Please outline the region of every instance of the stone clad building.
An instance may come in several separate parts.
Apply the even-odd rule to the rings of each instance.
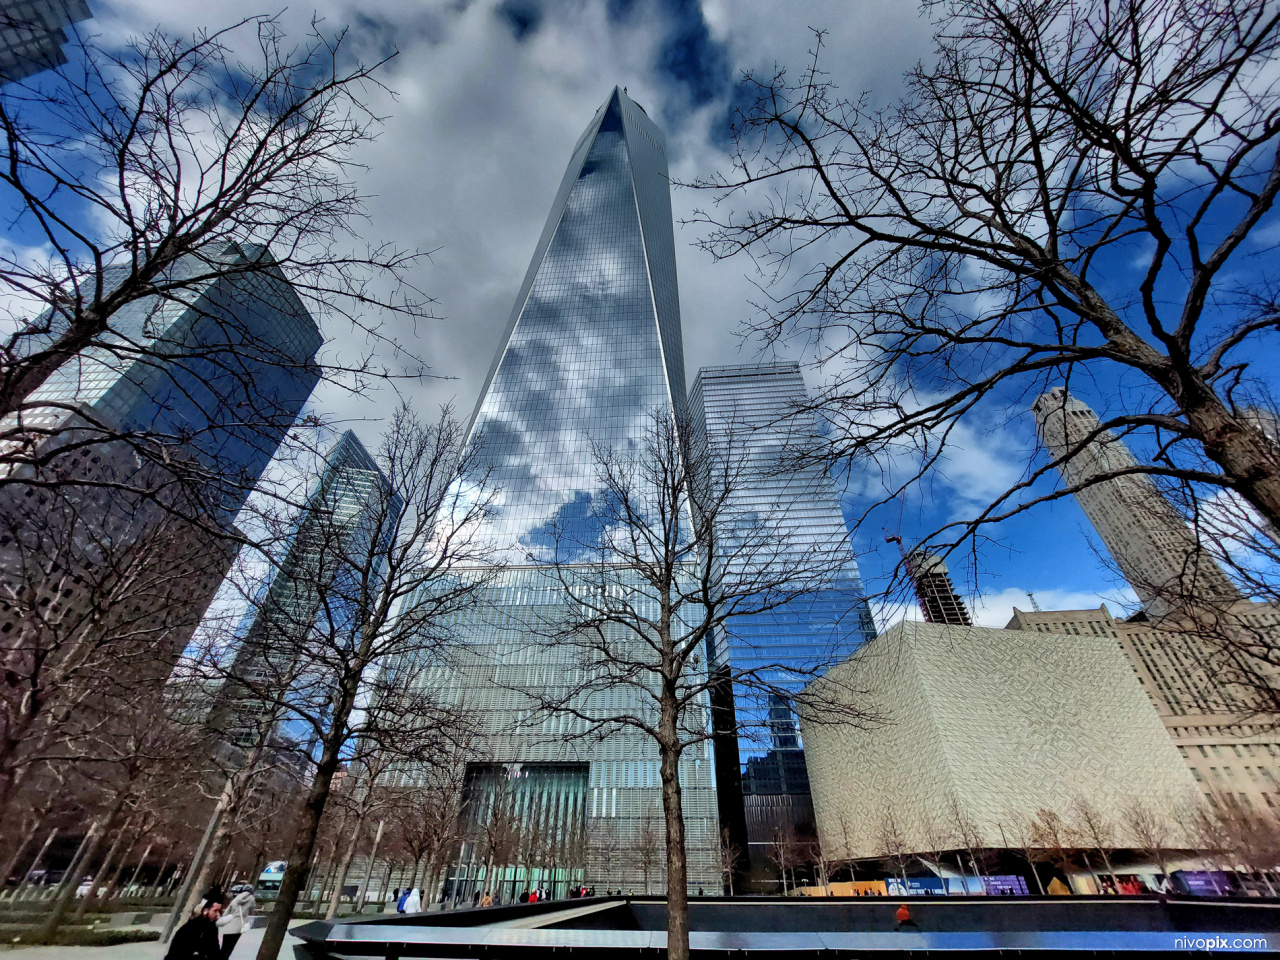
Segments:
[[[1280,810],[1280,733],[1247,708],[1248,693],[1223,682],[1224,671],[1215,644],[1196,633],[1195,625],[1170,618],[1157,624],[1115,620],[1105,605],[1093,610],[1027,612],[1016,609],[1006,629],[1114,639],[1201,790],[1211,802],[1221,802],[1225,796],[1242,803],[1256,813]],[[1268,631],[1280,630],[1280,614],[1269,605],[1241,602],[1228,608],[1238,628]]]
[[[829,858],[882,856],[886,832],[897,832],[909,851],[935,850],[937,835],[954,836],[958,813],[973,823],[987,848],[1011,848],[1014,827],[1045,807],[1069,818],[1073,804],[1083,799],[1115,820],[1138,798],[1169,814],[1200,802],[1196,784],[1114,638],[1089,632],[1064,639],[1022,631],[907,621],[894,626],[813,685],[840,684],[861,692],[866,705],[880,712],[884,721],[861,729],[801,719],[818,830]]]

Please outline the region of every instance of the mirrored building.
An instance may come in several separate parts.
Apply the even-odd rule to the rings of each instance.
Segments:
[[[229,748],[245,751],[274,742],[283,725],[286,740],[295,745],[311,734],[308,727],[289,737],[289,690],[308,684],[310,670],[307,653],[316,638],[344,638],[356,630],[352,610],[370,563],[384,557],[404,501],[392,490],[384,473],[353,432],[345,431],[325,457],[324,469],[312,488],[277,565],[273,567],[241,624],[232,664],[213,711],[212,725]]]
[[[566,541],[589,542],[590,505],[599,492],[595,449],[637,451],[655,412],[684,415],[685,389],[672,222],[664,136],[638,103],[616,88],[595,115],[575,147],[471,421],[469,442],[477,445],[498,499],[484,535],[511,566],[486,588],[485,600],[466,622],[456,622],[457,663],[447,670],[425,670],[423,678],[478,712],[487,729],[485,766],[469,772],[468,785],[473,792],[502,788],[523,797],[535,782],[538,809],[558,811],[544,822],[547,834],[493,864],[495,890],[540,884],[562,897],[570,883],[642,890],[649,867],[637,861],[638,838],[662,829],[658,753],[647,736],[620,728],[601,739],[575,736],[582,729],[564,716],[544,716],[534,706],[578,669],[572,651],[536,626],[564,619],[566,599],[545,563],[564,554]],[[718,885],[718,830],[711,753],[706,743],[687,750],[682,771],[691,889]],[[447,884],[447,894],[470,900],[481,877],[485,825],[477,823],[475,842],[464,848]],[[472,796],[477,810],[500,809],[500,803]]]
[[[717,639],[710,660],[726,679],[717,702],[716,764],[721,823],[739,850],[747,852],[750,872],[758,882],[772,872],[773,845],[786,835],[811,836],[814,830],[813,810],[798,720],[781,695],[766,696],[733,682],[734,675],[760,678],[784,691],[801,689],[828,664],[840,663],[875,632],[835,486],[822,465],[797,459],[818,437],[799,364],[786,363],[703,367],[689,395],[690,415],[702,449],[714,460],[730,459],[737,478],[726,515],[750,524],[766,523],[779,534],[776,563],[794,555],[796,568],[812,571],[815,590],[781,608],[731,619]]]
[[[115,311],[99,341],[64,362],[2,424],[5,481],[0,498],[0,635],[20,630],[32,648],[60,645],[65,637],[100,628],[137,645],[138,657],[122,659],[169,668],[187,643],[234,559],[233,522],[320,378],[315,356],[323,340],[317,325],[283,273],[276,269],[245,271],[247,261],[273,263],[266,247],[224,244],[180,257],[169,270],[174,289],[133,301]],[[59,334],[65,321],[54,309],[24,334],[23,349],[38,350]],[[129,270],[119,265],[104,272],[108,287]]]

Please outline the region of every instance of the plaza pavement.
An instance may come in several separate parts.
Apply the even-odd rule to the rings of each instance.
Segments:
[[[108,947],[56,946],[13,947],[0,943],[0,953],[11,957],[15,960],[162,960],[168,945],[154,941],[150,942],[123,944]],[[244,933],[231,956],[231,960],[254,960],[266,928],[257,928]],[[302,942],[288,935],[278,956],[278,960],[294,960],[294,946]],[[310,921],[298,919],[291,926],[301,925]]]

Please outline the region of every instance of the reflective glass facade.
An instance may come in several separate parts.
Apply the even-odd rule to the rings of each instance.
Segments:
[[[387,547],[403,502],[390,491],[386,477],[352,431],[345,431],[326,457],[325,469],[313,487],[278,566],[274,568],[238,631],[240,640],[230,678],[222,690],[214,722],[224,740],[242,748],[252,747],[281,717],[275,704],[314,632],[323,637],[344,638],[358,631],[351,599],[360,595],[364,560],[381,555]]]
[[[684,410],[685,390],[669,194],[662,135],[635,103],[617,90],[597,115],[576,149],[514,309],[505,344],[495,362],[473,418],[472,434],[501,494],[490,536],[517,561],[531,553],[545,559],[551,546],[548,524],[581,516],[594,491],[596,470],[591,444],[625,450],[643,436],[644,422],[654,409]]]
[[[236,273],[237,262],[268,255],[260,247],[244,251],[232,245],[223,250],[184,257],[171,269],[179,280],[225,269],[227,274],[169,298],[147,297],[130,303],[113,314],[105,341],[123,345],[121,352],[94,346],[60,366],[32,396],[22,420],[33,425],[60,421],[68,416],[63,409],[39,408],[40,401],[80,404],[110,429],[147,435],[177,458],[196,456],[223,482],[217,498],[228,523],[243,504],[318,381],[319,369],[313,360],[323,341],[316,323],[283,275],[273,272]]]
[[[553,557],[552,523],[567,525],[573,538],[589,542],[588,506],[598,493],[592,443],[623,452],[638,450],[654,411],[685,411],[685,390],[672,223],[663,135],[638,105],[616,88],[577,143],[472,419],[470,437],[501,494],[486,535],[513,565],[487,587],[481,605],[448,626],[459,641],[453,663],[423,670],[420,679],[475,710],[486,726],[485,752],[490,761],[552,770],[558,764],[585,764],[586,783],[574,780],[554,802],[573,805],[560,819],[585,824],[578,862],[556,865],[599,889],[643,889],[646,866],[636,859],[640,838],[662,830],[658,753],[651,739],[624,727],[601,739],[575,738],[575,723],[565,716],[539,716],[528,693],[553,692],[580,663],[578,654],[551,639],[540,639],[529,623],[562,621],[565,598],[553,575],[536,563]],[[682,776],[691,888],[719,889],[718,824],[710,746],[704,742],[684,753]],[[630,707],[616,700],[632,694],[619,690],[601,694],[605,716]],[[539,865],[527,860],[493,867],[525,870]]]
[[[691,417],[710,456],[741,458],[741,475],[730,505],[732,515],[763,521],[785,533],[801,567],[812,566],[812,550],[831,556],[825,587],[782,609],[732,619],[711,652],[712,662],[728,673],[757,670],[783,689],[801,689],[823,665],[841,661],[875,632],[834,483],[819,465],[797,467],[790,457],[817,438],[814,416],[802,409],[808,398],[799,365],[793,363],[702,368],[689,397]],[[762,702],[756,692],[736,689],[731,700],[738,735],[716,739],[721,811],[725,826],[740,837],[744,827],[753,870],[757,871],[776,830],[811,831],[813,820],[808,781],[797,720],[785,701]],[[726,767],[735,768],[740,777],[740,792],[734,783]]]

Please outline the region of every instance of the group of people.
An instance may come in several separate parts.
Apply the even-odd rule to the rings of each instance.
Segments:
[[[191,918],[173,934],[165,960],[228,960],[243,932],[250,923],[256,904],[253,888],[248,883],[232,887],[229,898],[216,883],[205,895]]]

